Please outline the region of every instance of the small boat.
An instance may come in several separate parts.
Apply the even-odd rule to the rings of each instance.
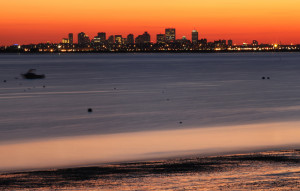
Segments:
[[[35,74],[36,69],[35,71],[35,69],[32,69],[28,70],[28,72],[24,74],[20,74],[24,77],[22,78],[29,79],[41,79],[45,78],[45,75],[44,74],[38,75],[40,74]]]

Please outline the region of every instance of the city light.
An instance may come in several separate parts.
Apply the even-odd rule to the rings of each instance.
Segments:
[[[223,39],[215,40],[210,42],[205,38],[199,38],[199,33],[195,29],[191,31],[191,39],[187,39],[185,34],[180,39],[176,39],[176,28],[166,28],[164,34],[156,34],[155,44],[151,38],[151,36],[147,31],[136,37],[131,33],[126,36],[118,35],[111,35],[107,37],[106,32],[100,32],[95,36],[91,38],[83,32],[77,33],[77,43],[74,42],[74,37],[73,33],[69,33],[67,38],[63,37],[60,43],[52,43],[48,41],[44,43],[25,45],[16,44],[9,46],[4,46],[0,47],[0,52],[10,51],[25,52],[61,52],[65,53],[70,52],[224,52],[228,51],[230,52],[235,51],[239,52],[248,51],[300,51],[300,45],[296,45],[292,44],[288,45],[276,44],[260,44],[256,39],[251,43],[245,42],[240,45],[234,44],[232,39],[227,40]]]

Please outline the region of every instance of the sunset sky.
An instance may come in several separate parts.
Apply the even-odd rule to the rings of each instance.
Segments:
[[[107,36],[112,35],[120,34],[126,37],[130,32],[137,36],[147,30],[151,36],[151,41],[156,42],[156,33],[164,33],[164,29],[170,27],[176,28],[176,38],[180,38],[185,35],[190,40],[192,30],[195,29],[199,31],[199,38],[207,38],[209,42],[218,39],[231,39],[238,44],[245,42],[251,42],[255,39],[262,43],[267,43],[300,44],[300,0],[210,0],[147,0],[116,0],[112,1],[96,0],[15,0],[11,1],[1,1],[0,14],[0,45],[21,44],[37,43],[49,41],[54,42],[58,42],[70,32],[74,33],[76,43],[77,41],[77,33],[82,32],[87,33],[90,37],[94,37],[97,32],[106,32]]]

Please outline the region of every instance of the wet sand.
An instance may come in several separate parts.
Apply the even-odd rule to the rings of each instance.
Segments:
[[[0,157],[0,172],[16,170],[36,169],[61,168],[103,164],[106,163],[142,160],[158,160],[172,157],[185,156],[196,154],[206,155],[214,155],[222,153],[234,153],[260,151],[265,151],[271,149],[278,149],[299,148],[300,122],[291,122],[269,123],[220,127],[201,128],[157,131],[151,131],[105,135],[97,135],[43,139],[31,140],[15,142],[5,142],[0,145],[0,153],[6,153]]]
[[[175,158],[166,160],[124,163],[96,166],[74,168],[58,169],[24,172],[4,173],[0,175],[0,190],[61,190],[300,190],[300,150],[283,150],[281,151],[273,151],[242,154],[202,157]]]

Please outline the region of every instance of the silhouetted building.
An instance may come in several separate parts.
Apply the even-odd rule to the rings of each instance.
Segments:
[[[68,36],[69,44],[71,44],[72,46],[73,42],[73,33],[69,33]]]
[[[63,38],[62,40],[62,44],[69,44],[69,39],[67,38]]]
[[[187,36],[183,36],[182,39],[177,40],[175,41],[183,44],[187,44],[191,42],[185,37]]]
[[[215,48],[216,47],[222,47],[226,46],[226,40],[217,40],[219,41],[214,41]]]
[[[127,38],[122,38],[122,44],[129,44],[127,42]]]
[[[203,45],[207,45],[207,39],[201,39],[200,38],[199,43]]]
[[[78,45],[81,46],[88,46],[90,42],[90,40],[88,36],[83,32],[82,32],[78,34]]]
[[[150,43],[151,38],[149,33],[148,32],[144,32],[143,37],[144,43]]]
[[[114,44],[114,36],[112,34],[110,37],[109,35],[108,42],[110,44]]]
[[[157,43],[165,43],[165,34],[157,34]]]
[[[122,35],[115,35],[115,43],[118,44],[122,44]]]
[[[85,33],[83,32],[79,33],[78,34],[78,45],[82,45],[84,42]]]
[[[144,43],[143,36],[142,35],[138,35],[135,39],[135,44],[143,44]]]
[[[192,33],[192,42],[193,44],[197,44],[198,42],[198,34],[197,30],[193,30]]]
[[[176,33],[175,28],[166,28],[165,30],[165,34],[166,42],[175,42],[176,38]]]
[[[133,34],[129,34],[127,37],[127,44],[134,44],[134,35]]]
[[[139,35],[139,36],[135,38],[135,43],[138,44],[143,44],[150,43],[151,38],[150,37],[149,33],[148,32],[144,32],[144,34],[143,35]]]
[[[98,44],[100,44],[101,40],[98,36],[95,36],[93,40],[93,43]]]
[[[101,43],[105,43],[106,39],[106,33],[104,32],[99,32],[101,33],[97,33],[99,34],[97,35],[99,39],[100,37],[100,41]]]
[[[251,45],[255,46],[258,46],[258,41],[257,40],[253,40],[253,44]]]
[[[228,46],[231,46],[229,47],[233,46],[233,41],[232,40],[228,40]]]

